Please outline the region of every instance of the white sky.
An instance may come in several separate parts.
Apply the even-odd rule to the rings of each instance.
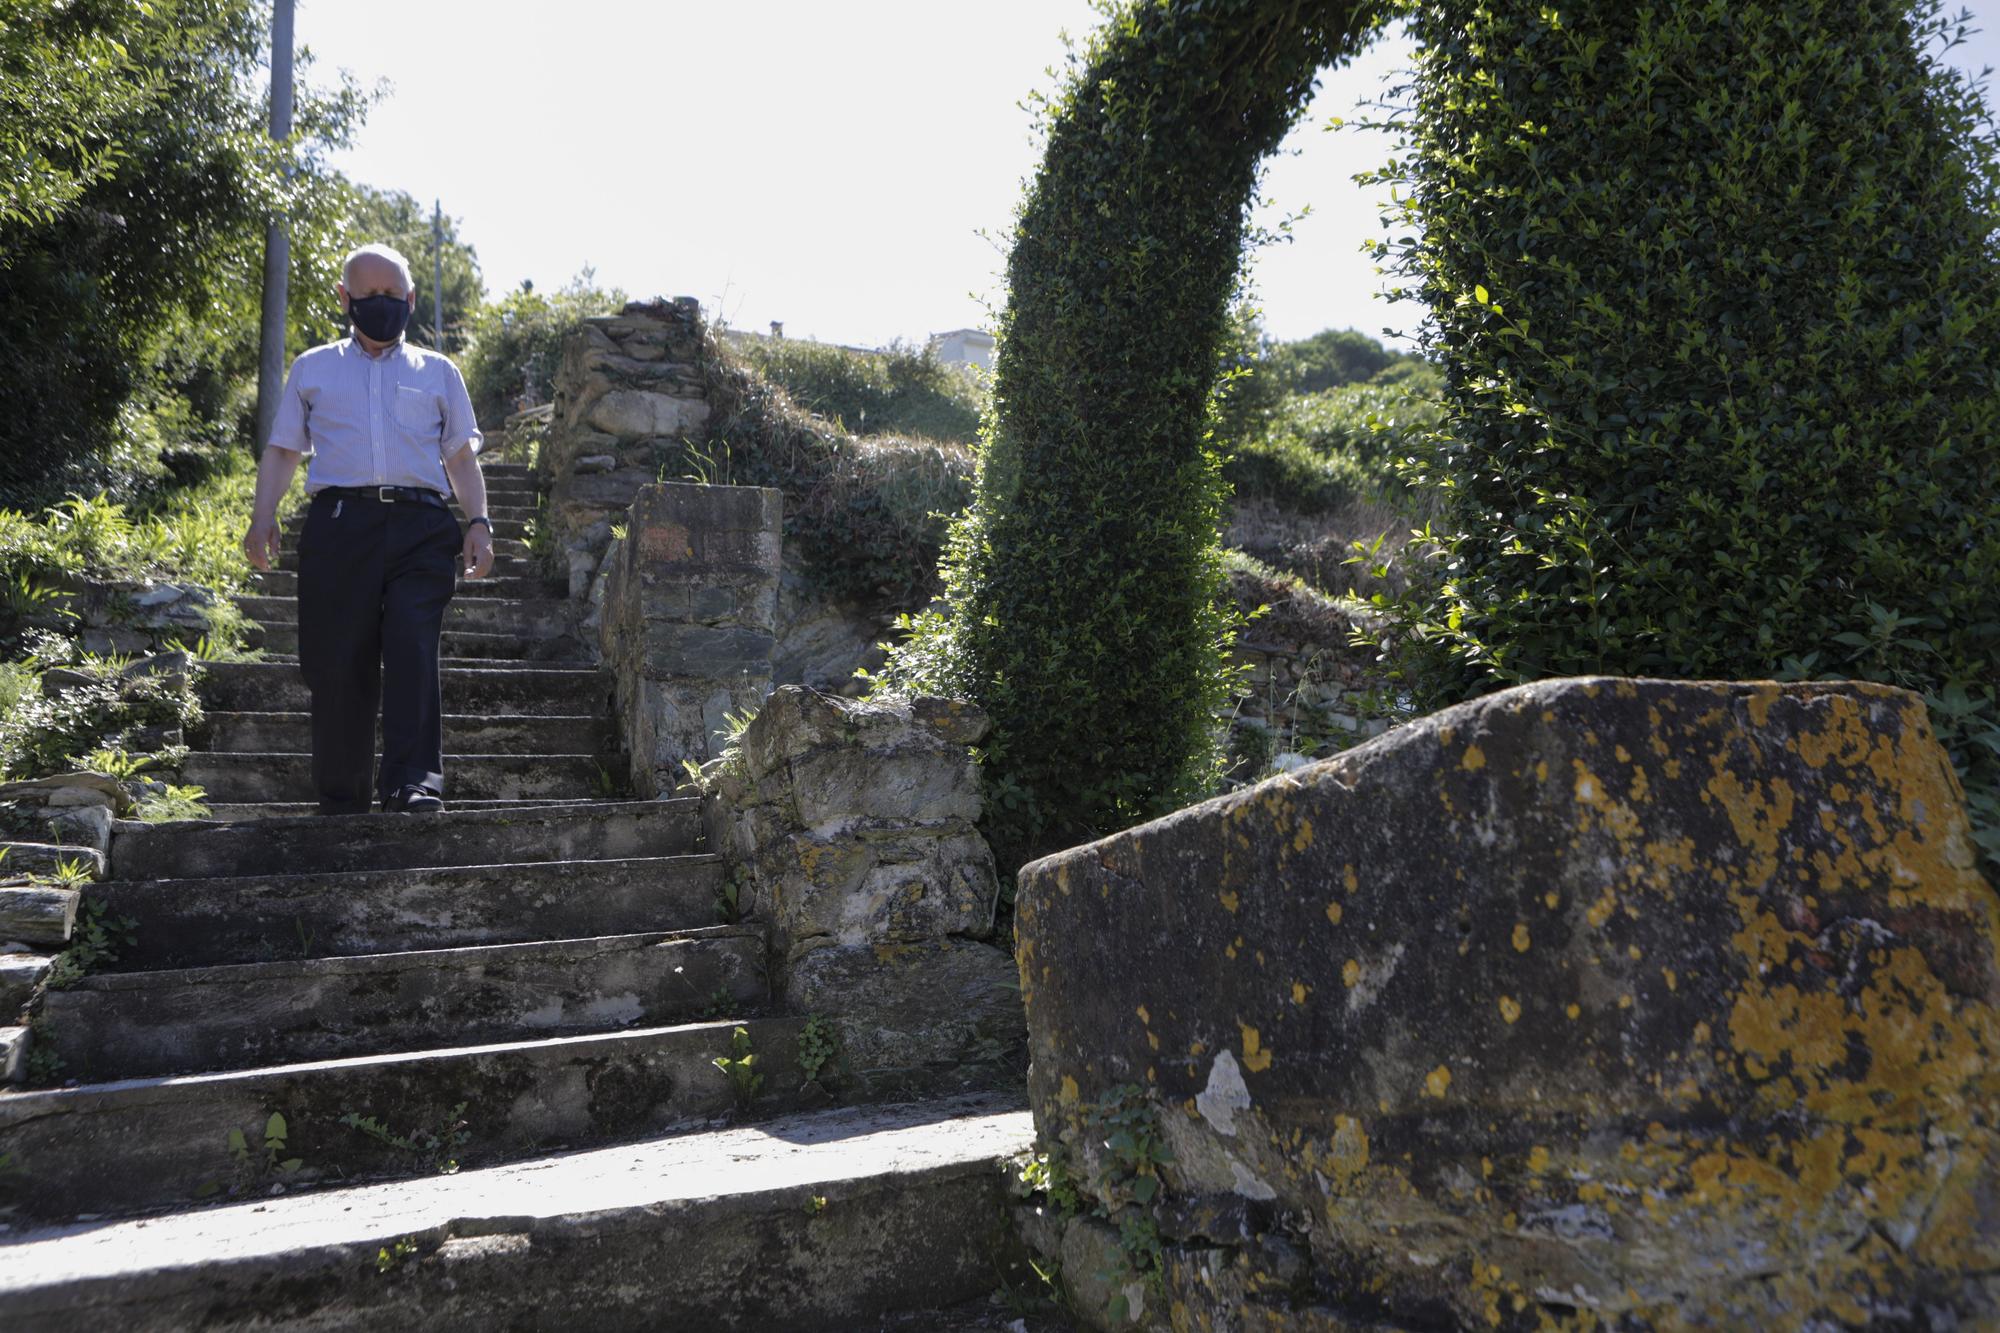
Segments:
[[[558,6],[461,0],[298,0],[297,37],[325,71],[338,67],[392,88],[336,167],[358,181],[441,200],[479,256],[489,291],[558,286],[584,266],[636,296],[693,295],[739,328],[783,319],[788,335],[872,346],[987,322],[983,303],[1001,298],[999,244],[1035,155],[1022,98],[1050,84],[1065,29],[1080,36],[1096,21],[1087,0],[1018,0],[972,7],[929,0],[571,0]],[[1403,42],[1386,39],[1353,66],[1333,73],[1266,179],[1272,218],[1311,205],[1290,242],[1261,251],[1252,270],[1271,334],[1298,339],[1325,327],[1414,328],[1417,312],[1375,298],[1383,283],[1359,245],[1378,233],[1378,196],[1350,179],[1385,156],[1380,135],[1322,127],[1381,92],[1407,56]],[[2000,34],[1981,33],[1956,53],[1962,66],[2000,65]],[[1975,23],[2000,14],[2000,0],[1976,0]]]

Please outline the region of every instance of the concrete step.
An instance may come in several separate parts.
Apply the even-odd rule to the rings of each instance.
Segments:
[[[581,604],[562,598],[543,597],[532,599],[486,596],[476,581],[461,582],[460,591],[447,605],[443,622],[444,632],[469,631],[536,637],[554,637],[573,634]],[[297,596],[244,595],[234,599],[244,613],[268,629],[281,625],[296,626],[299,618]]]
[[[541,599],[564,597],[566,585],[536,576],[503,576],[491,575],[476,580],[460,577],[455,595],[462,597],[522,598]],[[267,596],[295,598],[297,590],[297,574],[295,570],[279,569],[253,575],[252,583],[258,594]]]
[[[477,753],[536,753],[583,748],[602,754],[614,747],[608,720],[598,715],[568,715],[448,714],[443,720],[446,749]],[[310,714],[306,712],[253,712],[211,711],[189,733],[190,744],[202,750],[239,752],[311,750]]]
[[[485,633],[447,629],[441,636],[441,648],[445,657],[480,661],[557,662],[579,662],[585,659],[580,641],[568,633],[544,636],[522,633]],[[248,631],[245,636],[246,645],[272,653],[295,657],[298,650],[296,623],[278,623]]]
[[[770,999],[761,933],[746,927],[712,926],[689,931],[543,940],[525,943],[91,975],[45,996],[37,1043],[60,1057],[64,1076],[92,1081],[225,1070],[646,1026],[756,1012]]]
[[[506,666],[482,660],[476,668],[447,663],[441,677],[444,709],[449,713],[608,713],[613,686],[609,674],[595,668],[556,664],[532,667]],[[207,663],[203,666],[200,693],[206,707],[227,711],[301,711],[310,707],[310,697],[295,663],[280,661]]]
[[[617,776],[597,755],[569,753],[536,755],[500,754],[446,755],[444,767],[446,801],[460,796],[477,799],[522,799],[552,797],[615,796]],[[181,782],[200,786],[206,794],[220,801],[286,800],[299,801],[314,799],[310,754],[269,752],[244,754],[192,751],[180,762]]]
[[[724,871],[717,856],[690,853],[647,857],[528,861],[406,869],[314,870],[286,873],[101,881],[89,894],[112,914],[136,922],[136,941],[119,951],[117,969],[162,969],[500,944],[699,927],[715,924]]]
[[[1007,1220],[1012,1175],[1033,1144],[1030,1114],[1009,1098],[966,1097],[912,1105],[836,1109],[431,1178],[261,1199],[134,1222],[32,1231],[14,1240],[0,1279],[0,1300],[25,1327],[56,1333],[122,1328],[260,1328],[482,1330],[584,1324],[595,1330],[877,1330],[890,1313],[929,1310],[974,1298],[1004,1283],[1034,1285]],[[938,1330],[956,1324],[920,1320],[893,1326]]]
[[[210,812],[206,820],[229,823],[317,815],[317,805],[313,802],[204,802]],[[601,803],[590,798],[567,798],[559,799],[520,800],[519,801],[455,799],[452,803],[452,811],[481,810],[506,810],[560,805],[581,806]]]
[[[452,1161],[473,1166],[673,1132],[728,1113],[738,1106],[735,1088],[713,1061],[732,1052],[733,1020],[606,1034],[521,1041],[182,1077],[145,1079],[0,1095],[0,1152],[13,1166],[0,1180],[0,1197],[16,1217],[66,1218],[188,1206],[205,1198],[267,1196],[367,1177],[419,1176],[425,1190],[441,1183],[437,1172]],[[770,1113],[802,1104],[796,1055],[800,1018],[744,1019],[765,1082],[750,1108]],[[290,1172],[270,1164],[262,1145],[273,1113],[283,1116],[285,1137],[277,1162],[297,1161]],[[15,1244],[0,1250],[0,1284],[24,1282]],[[0,1304],[10,1328],[29,1318],[0,1285]],[[137,1327],[173,1327],[174,1321],[156,1312]],[[247,1157],[232,1150],[231,1130],[247,1140]],[[365,1116],[387,1133],[378,1136],[354,1125]],[[391,1135],[417,1148],[384,1142]]]

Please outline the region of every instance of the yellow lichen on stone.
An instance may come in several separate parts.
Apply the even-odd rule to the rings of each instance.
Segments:
[[[1511,943],[1516,951],[1525,953],[1531,948],[1531,936],[1528,926],[1524,923],[1517,923],[1513,930]]]
[[[1512,1026],[1520,1017],[1522,1012],[1522,1006],[1510,996],[1504,994],[1499,997],[1498,1006],[1505,1022]]]
[[[1440,1065],[1426,1076],[1425,1081],[1424,1095],[1434,1099],[1442,1099],[1447,1095],[1452,1078],[1451,1072],[1447,1066]]]
[[[1262,1072],[1270,1066],[1273,1056],[1271,1049],[1264,1046],[1258,1029],[1239,1022],[1243,1052],[1242,1061],[1243,1067],[1250,1072]]]
[[[1150,1025],[1151,1021],[1150,1012],[1148,1007],[1142,1004],[1136,1007],[1135,1012],[1136,1014],[1144,1024]]]
[[[1467,747],[1461,758],[1460,766],[1463,771],[1477,771],[1484,768],[1486,764],[1486,759],[1482,749],[1477,745],[1472,745]]]
[[[1350,959],[1343,965],[1342,976],[1344,984],[1349,988],[1355,987],[1361,979],[1362,972],[1359,962],[1354,959]]]
[[[1334,925],[1339,925],[1342,919],[1343,911],[1341,904],[1336,901],[1330,901],[1325,910],[1325,914],[1330,923]]]
[[[1309,988],[1302,982],[1294,981],[1292,985],[1292,1002],[1296,1005],[1304,1005],[1309,993]]]
[[[1220,903],[1227,911],[1234,913],[1238,911],[1240,900],[1239,896],[1236,892],[1225,890],[1218,895]]]

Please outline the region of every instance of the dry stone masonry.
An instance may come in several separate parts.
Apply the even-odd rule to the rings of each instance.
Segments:
[[[863,1085],[879,1091],[1008,1085],[1017,1080],[1023,1030],[1011,959],[993,939],[999,887],[990,850],[976,829],[982,806],[978,771],[967,750],[987,729],[985,715],[963,702],[934,698],[861,704],[792,685],[777,689],[731,753],[709,765],[706,815],[712,843],[746,871],[740,903],[765,923],[775,972],[774,987],[794,1012],[829,1014],[838,1025],[849,1072]]]
[[[1749,685],[1586,679],[1528,685],[1440,713],[1328,761],[1031,866],[1022,873],[1018,925],[1038,1128],[1117,1220],[1163,1236],[1159,1280],[1147,1281],[1148,1249],[1085,1217],[1042,1239],[1055,1252],[1116,1257],[1097,1315],[1144,1306],[1143,1325],[1177,1328],[1992,1328],[2000,1316],[2000,902],[1977,872],[1960,793],[1916,696],[1871,685]],[[1106,1127],[1115,1123],[1168,1149],[1156,1166]]]
[[[701,764],[720,751],[731,717],[753,714],[770,689],[781,550],[782,494],[765,488],[655,484],[642,487],[627,513],[625,537],[612,543],[604,563],[599,628],[601,655],[617,681],[617,709],[635,790],[646,796],[672,791],[684,777],[683,762]]]

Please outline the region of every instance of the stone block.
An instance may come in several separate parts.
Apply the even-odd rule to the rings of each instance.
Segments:
[[[877,842],[845,835],[822,841],[805,835],[779,840],[773,852],[791,864],[770,866],[773,920],[797,951],[820,937],[831,938],[848,947],[887,942],[900,943],[954,935],[976,938],[992,933],[999,887],[990,850],[978,833],[967,831],[941,836],[909,836]]]
[[[1917,696],[1868,684],[1787,685],[1581,679],[1538,682],[1439,713],[1328,760],[1023,869],[1015,924],[1031,1040],[1030,1093],[1043,1139],[1090,1163],[1096,1111],[1122,1086],[1136,1084],[1173,1157],[1160,1168],[1166,1199],[1235,1194],[1312,1225],[1243,1239],[1207,1279],[1173,1280],[1189,1327],[1235,1326],[1258,1283],[1305,1281],[1324,1327],[1357,1308],[1385,1326],[1487,1327],[1497,1312],[1617,1312],[1621,1326],[1747,1328],[1890,1324],[1921,1308],[1932,1326],[1982,1327],[1998,1316],[1986,1276],[2000,1268],[2000,900],[1979,875],[1958,786]]]
[[[587,418],[588,424],[602,432],[621,437],[676,435],[697,430],[706,423],[710,412],[707,403],[699,398],[683,397],[636,389],[614,389],[605,393],[592,405]]]
[[[744,627],[702,625],[648,620],[643,633],[643,671],[653,677],[699,677],[723,679],[752,674],[768,679],[770,655],[775,641],[770,633]]]
[[[723,531],[778,532],[782,522],[783,493],[775,488],[726,486],[706,486],[688,483],[657,483],[645,492],[635,513],[635,527],[655,522],[672,523],[702,533]]]
[[[843,1055],[858,1080],[879,1094],[901,1087],[980,1086],[1016,1077],[1023,1038],[1023,1019],[1012,961],[1003,949],[976,940],[940,939],[921,942],[850,948],[831,945],[808,952],[787,966],[783,983],[784,1000],[791,1012],[833,1015],[839,1029]]]

